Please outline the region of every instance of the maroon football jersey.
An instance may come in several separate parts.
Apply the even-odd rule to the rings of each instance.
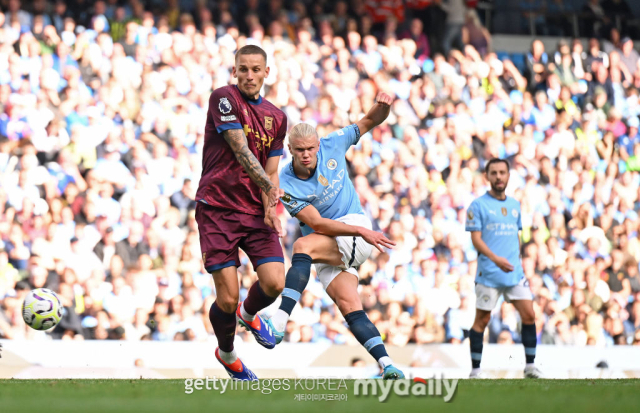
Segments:
[[[249,148],[264,168],[269,157],[282,155],[287,123],[286,115],[274,105],[261,97],[254,101],[244,97],[236,86],[227,86],[216,89],[210,96],[205,132],[205,139],[203,153],[203,168],[196,199],[215,207],[233,210],[252,215],[265,215],[261,197],[261,189],[254,183],[236,158],[232,150],[222,135],[223,131],[233,129],[242,129],[247,139]]]

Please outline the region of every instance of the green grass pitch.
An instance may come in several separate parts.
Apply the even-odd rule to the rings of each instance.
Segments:
[[[45,411],[49,413],[85,411],[93,413],[106,412],[285,412],[307,413],[320,412],[363,412],[394,411],[402,413],[415,412],[537,412],[541,413],[562,412],[624,412],[637,411],[640,391],[640,379],[610,380],[459,380],[456,396],[448,403],[444,403],[441,397],[391,396],[386,403],[380,403],[375,397],[353,396],[354,381],[347,381],[348,390],[343,387],[338,391],[321,390],[311,391],[301,390],[275,391],[268,395],[249,390],[229,390],[224,394],[211,390],[201,390],[185,395],[185,380],[0,380],[0,411],[10,413]],[[295,401],[295,394],[347,394],[347,401]]]

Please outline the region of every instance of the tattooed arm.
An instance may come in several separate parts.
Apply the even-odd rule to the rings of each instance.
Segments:
[[[283,193],[269,178],[259,161],[251,151],[248,146],[247,139],[242,129],[231,129],[223,131],[224,138],[231,148],[235,155],[237,160],[243,167],[253,182],[262,189],[263,193],[266,194],[268,201],[268,207],[276,207],[279,198]]]
[[[264,191],[262,193],[262,197],[265,213],[265,223],[272,228],[278,233],[279,237],[283,237],[284,235],[281,224],[276,212],[276,207],[269,206],[268,202],[268,198]],[[277,187],[279,187],[279,182],[278,167],[280,159],[280,156],[273,156],[268,158],[265,168],[265,172],[273,184]]]

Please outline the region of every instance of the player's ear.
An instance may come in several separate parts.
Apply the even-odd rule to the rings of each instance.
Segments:
[[[267,66],[265,70],[265,78],[269,76],[270,69],[271,68]]]
[[[236,66],[234,65],[232,69],[232,76],[235,78],[237,78]]]

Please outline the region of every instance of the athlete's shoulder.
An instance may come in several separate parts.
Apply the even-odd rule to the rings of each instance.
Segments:
[[[516,198],[509,196],[507,196],[507,199],[509,203],[518,207],[518,208],[520,207],[520,203]]]
[[[285,114],[282,110],[265,98],[263,96],[262,100],[261,105],[263,109],[276,114],[279,116],[285,116]]]
[[[226,113],[230,112],[233,108],[233,106],[237,106],[239,97],[235,92],[234,86],[223,86],[212,91],[210,98],[210,106],[213,105],[219,109],[221,113]]]
[[[226,85],[228,86],[223,86],[216,89],[212,91],[211,96],[233,96],[235,99],[236,95],[236,93],[235,95],[236,90],[235,86],[231,85]]]
[[[280,183],[281,188],[287,192],[291,192],[295,187],[294,182],[296,179],[292,171],[292,166],[291,162],[287,162],[281,169],[279,173],[279,177]]]
[[[291,175],[291,162],[292,161],[288,162],[281,167],[279,174],[280,179],[289,179]]]
[[[483,206],[490,201],[488,193],[484,193],[484,194],[478,197],[473,200],[471,205],[479,206]]]

